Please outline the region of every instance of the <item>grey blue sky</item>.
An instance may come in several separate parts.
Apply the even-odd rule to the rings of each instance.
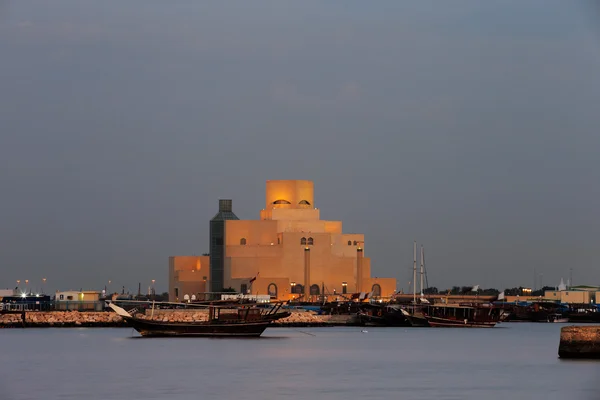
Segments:
[[[439,287],[474,284],[499,288],[533,284],[533,267],[544,284],[558,284],[572,266],[575,283],[600,284],[600,156],[600,18],[593,2],[556,0],[456,1],[343,0],[262,1],[12,1],[0,0],[0,287],[14,287],[18,278],[38,287],[45,276],[50,289],[102,288],[108,280],[133,291],[156,278],[159,291],[166,289],[168,256],[208,252],[208,220],[217,212],[218,198],[232,198],[239,218],[258,218],[266,179],[311,179],[316,185],[315,201],[325,219],[343,220],[346,232],[364,232],[374,275],[398,277],[398,287],[406,289],[411,276],[413,238],[425,245],[430,284]]]

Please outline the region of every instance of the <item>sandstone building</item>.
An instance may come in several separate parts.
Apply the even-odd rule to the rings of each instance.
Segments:
[[[210,269],[209,274],[192,272],[178,272],[178,276],[197,280],[200,275],[209,280],[211,291],[218,292],[226,288],[232,288],[239,292],[255,294],[269,294],[274,299],[286,300],[293,298],[317,300],[323,289],[330,299],[358,292],[372,292],[373,297],[388,297],[396,290],[396,280],[392,278],[371,278],[370,258],[364,257],[365,239],[363,234],[343,233],[341,221],[320,220],[320,209],[315,207],[313,182],[304,180],[271,180],[266,183],[265,207],[260,211],[260,220],[241,220],[233,213],[231,200],[219,200],[219,213],[210,222]],[[170,279],[170,293],[174,293],[177,286],[180,300],[183,292],[181,286],[189,284],[190,280],[180,281]],[[178,261],[177,257],[170,259],[170,265],[176,265]],[[201,271],[208,260],[200,261]],[[175,267],[169,269],[174,271],[172,275],[175,279]]]

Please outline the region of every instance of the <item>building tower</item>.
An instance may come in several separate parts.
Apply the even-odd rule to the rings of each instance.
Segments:
[[[240,220],[232,211],[232,199],[219,199],[219,212],[210,220],[210,242],[209,246],[210,250],[210,290],[213,292],[220,292],[223,290],[224,278],[224,256],[225,220]]]

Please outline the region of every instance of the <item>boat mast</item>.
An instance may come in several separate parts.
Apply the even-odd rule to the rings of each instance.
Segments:
[[[421,255],[420,274],[420,294],[422,298],[424,294],[423,289],[424,291],[424,252],[422,244],[421,247]]]
[[[417,256],[416,254],[417,250],[417,246],[416,241],[414,241],[413,262],[413,303],[416,304],[416,287],[417,281],[416,283],[417,277]]]

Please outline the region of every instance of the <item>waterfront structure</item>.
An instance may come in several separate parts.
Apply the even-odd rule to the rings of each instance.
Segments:
[[[218,212],[209,222],[210,256],[169,256],[169,301],[180,301],[194,298],[201,300],[201,294],[208,292],[216,293],[231,289],[247,295],[269,295],[272,299],[287,300],[292,299],[315,300],[325,291],[331,300],[348,298],[353,292],[370,293],[375,298],[384,298],[394,294],[397,281],[393,278],[371,277],[370,259],[364,256],[365,239],[363,234],[342,233],[342,221],[320,220],[320,210],[314,207],[314,182],[302,180],[271,180],[266,183],[265,207],[260,211],[260,220],[240,220],[233,211],[231,199],[220,199]]]
[[[86,301],[99,301],[100,296],[100,292],[96,291],[57,291],[55,294],[55,301],[58,302]]]
[[[55,310],[68,310],[91,311],[101,311],[103,308],[103,302],[100,301],[101,292],[97,291],[57,291],[55,294]]]
[[[186,294],[190,300],[192,296],[197,297],[199,293],[204,293],[209,291],[208,285],[211,276],[209,267],[210,261],[208,254],[203,256],[173,256],[169,257],[169,301],[174,302],[185,300]]]
[[[567,359],[600,359],[600,326],[568,326],[561,329],[559,348],[559,357]]]
[[[274,299],[286,300],[296,298],[315,300],[325,291],[331,301],[358,292],[371,293],[374,298],[388,297],[396,291],[396,280],[392,278],[371,277],[371,260],[364,256],[365,239],[363,234],[342,232],[342,221],[321,220],[319,209],[315,207],[313,182],[305,180],[271,180],[266,182],[265,206],[260,212],[260,220],[240,220],[234,215],[229,201],[227,209],[219,201],[219,214],[211,222],[211,269],[212,287],[215,292],[221,288],[221,264],[223,276],[222,286],[246,294],[268,294]],[[223,224],[222,235],[217,221]],[[230,214],[218,217],[223,211]],[[223,249],[218,247],[223,242]]]
[[[544,300],[554,301],[566,304],[590,304],[597,303],[600,299],[598,289],[597,287],[585,286],[581,286],[579,287],[570,287],[569,290],[555,291],[545,291],[544,296]]]
[[[600,287],[594,286],[572,286],[567,289],[559,285],[558,290],[546,290],[543,296],[533,296],[531,288],[522,288],[522,295],[517,295],[505,296],[503,300],[506,302],[531,302],[548,301],[565,304],[600,304]]]

